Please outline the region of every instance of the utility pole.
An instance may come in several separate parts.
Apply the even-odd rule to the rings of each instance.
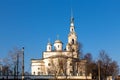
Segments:
[[[17,80],[18,78],[18,72],[19,60],[19,53],[17,53]]]
[[[100,80],[100,64],[98,60],[98,76],[99,80]]]
[[[22,49],[22,80],[24,80],[24,46]]]
[[[0,76],[2,76],[2,70],[3,66],[2,63],[2,59],[0,59]]]

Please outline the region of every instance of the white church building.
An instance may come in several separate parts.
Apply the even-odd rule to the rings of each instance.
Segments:
[[[79,49],[78,38],[76,32],[75,33],[74,19],[75,18],[71,17],[70,24],[70,30],[68,34],[68,43],[67,41],[66,46],[67,47],[63,48],[63,42],[59,40],[56,40],[52,45],[49,41],[46,46],[46,51],[45,51],[42,53],[43,55],[41,59],[31,59],[31,74],[34,75],[66,75],[73,76],[71,75],[78,76],[85,76],[85,68],[86,60],[81,60],[79,57]]]

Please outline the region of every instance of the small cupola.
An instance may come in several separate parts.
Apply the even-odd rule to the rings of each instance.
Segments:
[[[62,47],[63,43],[59,40],[56,40],[54,44],[54,50],[57,51],[62,51]]]
[[[48,42],[46,51],[52,51],[52,44],[49,42]]]

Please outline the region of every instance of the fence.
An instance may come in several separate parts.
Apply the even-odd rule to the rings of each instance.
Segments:
[[[55,76],[51,75],[28,75],[23,77],[25,78],[23,79],[28,80],[32,80],[30,79],[35,80],[33,79],[38,80],[40,80],[38,79],[43,80],[41,79],[46,80],[51,79],[55,79]],[[92,80],[92,77],[90,76],[66,76],[68,77],[64,76],[57,76],[57,79],[67,79],[65,78],[70,79],[74,79],[72,80],[76,79],[77,80],[77,79],[82,80],[87,80],[85,79],[90,80]],[[20,75],[18,76],[0,76],[0,80],[7,79],[11,80],[16,79],[21,80],[22,78],[22,76]]]

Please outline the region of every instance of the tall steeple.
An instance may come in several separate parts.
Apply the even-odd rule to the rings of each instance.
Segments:
[[[70,26],[74,26],[74,22],[73,11],[71,7],[71,21]]]
[[[75,32],[74,27],[74,20],[72,8],[71,9],[71,14],[70,27],[70,32]]]
[[[73,12],[71,8],[71,12],[70,25],[70,32],[68,36],[68,43],[71,44],[76,44],[77,42],[77,36],[75,30],[74,21]]]

